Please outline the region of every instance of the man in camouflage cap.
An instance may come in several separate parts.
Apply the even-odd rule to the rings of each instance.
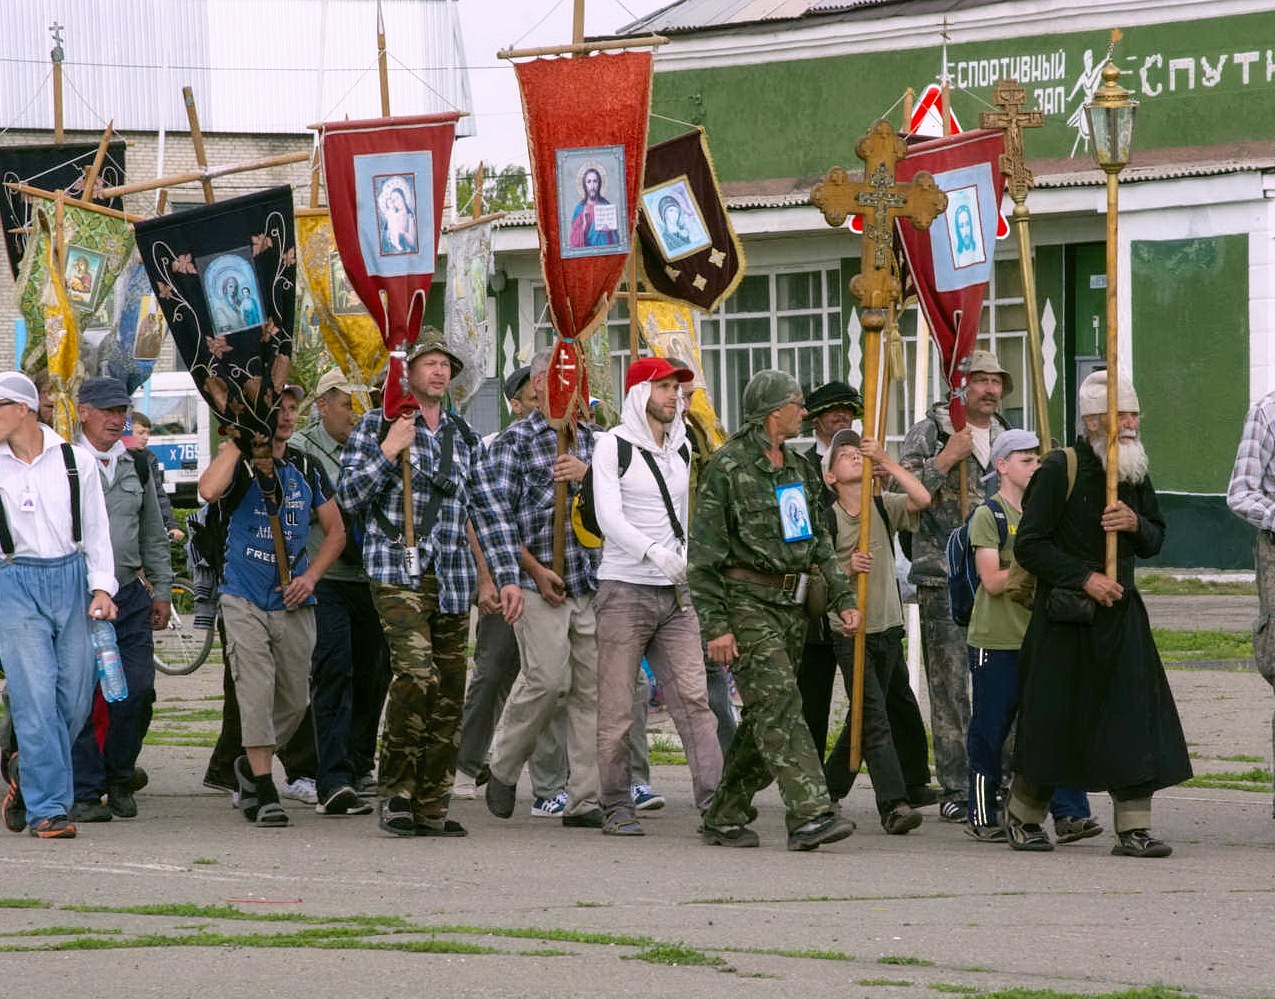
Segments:
[[[823,518],[820,500],[822,487],[807,462],[783,443],[799,434],[805,412],[800,386],[790,375],[768,369],[753,376],[742,394],[744,426],[715,453],[705,467],[690,536],[687,574],[711,659],[731,667],[746,711],[726,756],[722,780],[705,814],[701,835],[708,844],[751,848],[760,842],[749,826],[758,813],[751,803],[754,795],[775,779],[785,805],[789,850],[809,850],[844,838],[854,831],[854,822],[835,815],[824,778],[819,754],[803,718],[795,677],[808,620],[803,598],[809,572],[817,566],[827,580],[830,606],[839,612],[848,632],[862,623],[849,583],[838,563]]]
[[[921,623],[922,653],[925,661],[936,772],[940,783],[940,816],[944,821],[965,822],[969,777],[966,739],[971,712],[966,631],[952,620],[948,603],[946,546],[950,534],[963,523],[960,490],[960,466],[967,466],[968,511],[983,501],[983,478],[989,471],[992,444],[1008,424],[999,412],[1002,396],[1013,391],[1012,377],[989,350],[975,350],[972,354],[965,399],[967,423],[959,432],[954,429],[946,400],[935,403],[928,415],[910,429],[900,449],[900,465],[919,479],[932,496],[931,506],[921,514],[920,528],[913,534],[910,579],[916,586]]]

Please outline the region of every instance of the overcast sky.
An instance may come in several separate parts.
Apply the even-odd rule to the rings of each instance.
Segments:
[[[572,0],[459,0],[458,7],[468,60],[478,134],[458,140],[453,155],[453,166],[475,166],[479,160],[497,168],[513,163],[529,165],[519,92],[511,62],[496,58],[496,52],[512,45],[521,48],[570,43],[574,5]],[[637,18],[669,5],[673,0],[586,0],[585,35],[607,35]]]

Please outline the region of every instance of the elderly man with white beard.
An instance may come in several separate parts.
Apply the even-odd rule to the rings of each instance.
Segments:
[[[1107,450],[1106,371],[1098,371],[1086,378],[1079,390],[1075,481],[1069,486],[1067,455],[1059,449],[1046,457],[1026,492],[1015,548],[1016,561],[1038,578],[1037,593],[1020,657],[1023,678],[1012,791],[1003,818],[1011,849],[1044,852],[1054,847],[1042,824],[1054,785],[1110,791],[1117,838],[1113,855],[1145,858],[1169,856],[1172,848],[1150,833],[1152,793],[1190,778],[1192,771],[1177,710],[1151,632],[1145,606],[1134,585],[1134,559],[1156,556],[1162,545],[1165,529],[1139,433],[1140,407],[1132,383],[1120,380],[1118,398],[1118,499],[1106,505],[1105,468]],[[1106,533],[1118,533],[1116,579],[1103,575]]]

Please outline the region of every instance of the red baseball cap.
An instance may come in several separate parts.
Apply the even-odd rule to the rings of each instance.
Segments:
[[[636,385],[644,382],[657,381],[673,376],[680,382],[685,383],[694,380],[694,373],[690,369],[674,367],[668,360],[658,357],[643,357],[631,364],[628,370],[625,381],[625,391],[629,391]]]

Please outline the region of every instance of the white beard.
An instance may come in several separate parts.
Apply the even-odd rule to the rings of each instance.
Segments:
[[[1118,481],[1133,484],[1138,484],[1145,480],[1149,473],[1149,461],[1140,437],[1120,441],[1118,447],[1117,470]],[[1091,436],[1090,443],[1105,471],[1107,465],[1107,435],[1099,430]]]

